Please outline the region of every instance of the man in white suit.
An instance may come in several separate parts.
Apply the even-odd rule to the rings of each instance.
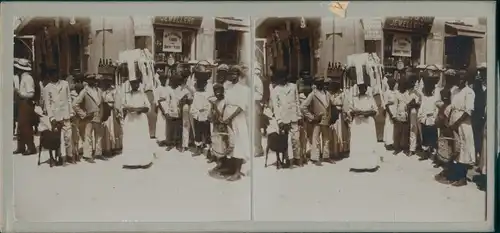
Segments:
[[[277,84],[271,92],[271,104],[277,122],[280,129],[284,129],[291,137],[293,153],[293,165],[302,165],[301,155],[299,121],[302,117],[300,106],[298,90],[296,84],[288,82],[287,72],[283,70],[278,70],[275,74],[275,79]]]
[[[45,99],[47,114],[53,128],[57,127],[61,127],[62,139],[66,157],[63,157],[63,166],[69,160],[70,162],[75,163],[72,145],[72,128],[70,119],[74,116],[74,113],[71,101],[70,87],[67,81],[59,78],[55,67],[51,67],[47,69],[47,74],[49,78],[50,82],[45,88],[46,95],[47,99]]]

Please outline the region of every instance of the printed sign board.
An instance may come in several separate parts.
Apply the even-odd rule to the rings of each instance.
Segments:
[[[411,57],[412,44],[411,36],[409,35],[399,34],[395,34],[393,38],[392,45],[392,56]]]
[[[162,51],[165,52],[182,52],[182,32],[180,31],[165,29],[163,33],[163,40]]]

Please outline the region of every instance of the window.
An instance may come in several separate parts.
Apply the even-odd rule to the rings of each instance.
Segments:
[[[238,63],[238,59],[239,51],[238,49],[239,33],[235,31],[222,31],[220,32],[215,32],[216,58],[222,62],[228,64],[234,64]]]

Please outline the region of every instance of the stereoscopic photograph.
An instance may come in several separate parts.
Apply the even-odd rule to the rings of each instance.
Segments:
[[[124,220],[159,222],[251,221],[251,194],[250,161],[251,157],[250,108],[252,103],[249,84],[251,52],[250,23],[249,18],[179,16],[67,17],[16,17],[14,32],[13,97],[14,120],[12,129],[13,145],[15,217],[17,221],[32,222],[119,222]]]
[[[486,150],[486,69],[487,43],[486,18],[401,17],[347,18],[274,17],[253,19],[255,52],[253,83],[255,91],[255,115],[253,173],[253,216],[255,221],[379,222],[486,222]]]

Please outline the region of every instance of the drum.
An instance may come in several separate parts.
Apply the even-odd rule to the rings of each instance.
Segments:
[[[453,160],[456,156],[457,152],[456,148],[457,146],[457,142],[455,138],[451,137],[439,137],[438,140],[438,150],[437,148],[438,159],[442,161],[443,162],[449,162]]]
[[[212,142],[211,147],[211,151],[212,155],[217,157],[218,158],[224,157],[229,155],[233,152],[234,146],[232,142],[230,136],[231,138],[230,133],[226,132],[215,132],[217,133],[212,133],[211,138]]]

